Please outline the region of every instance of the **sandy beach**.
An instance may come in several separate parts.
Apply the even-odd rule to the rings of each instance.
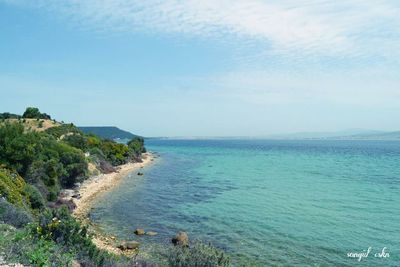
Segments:
[[[88,215],[92,206],[99,197],[106,192],[118,186],[129,173],[141,170],[140,172],[144,171],[142,169],[153,161],[155,157],[152,153],[143,153],[142,158],[143,162],[139,163],[130,163],[122,165],[117,168],[117,171],[109,174],[101,174],[90,178],[82,183],[78,191],[80,198],[74,200],[76,207],[73,212],[73,216],[88,226],[91,233],[93,235],[92,240],[95,245],[99,248],[115,254],[124,254],[128,255],[137,253],[137,250],[127,251],[123,251],[117,248],[118,242],[113,236],[102,232],[89,220]]]
[[[144,167],[150,163],[154,160],[154,156],[150,153],[145,153],[142,157],[143,162],[139,163],[128,163],[117,167],[117,171],[109,174],[101,174],[90,178],[84,181],[80,187],[78,191],[80,198],[75,200],[76,208],[73,213],[75,217],[81,220],[86,220],[87,215],[96,199],[104,193],[111,189],[115,187],[131,172],[137,171]]]

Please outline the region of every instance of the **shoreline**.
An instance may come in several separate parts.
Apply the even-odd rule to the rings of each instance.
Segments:
[[[89,230],[93,235],[92,242],[99,248],[115,254],[127,254],[127,252],[123,252],[115,246],[118,244],[116,238],[107,233],[102,232],[90,219],[88,215],[95,201],[105,193],[115,188],[132,172],[140,170],[153,162],[156,157],[150,152],[142,154],[142,162],[129,163],[118,166],[116,171],[108,174],[102,174],[90,177],[90,178],[84,181],[77,191],[80,196],[80,199],[73,199],[76,206],[72,214],[79,221],[89,226]]]
[[[118,166],[116,171],[108,174],[102,174],[90,177],[89,179],[85,180],[79,188],[78,191],[80,198],[74,200],[76,207],[73,212],[74,216],[79,219],[85,219],[90,211],[91,208],[95,201],[103,194],[118,186],[129,173],[139,170],[150,164],[154,159],[155,157],[152,153],[148,152],[142,155],[142,162],[127,163],[123,165]]]

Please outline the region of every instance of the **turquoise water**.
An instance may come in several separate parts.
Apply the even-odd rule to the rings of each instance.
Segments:
[[[139,239],[146,246],[154,242],[168,243],[172,235],[181,229],[187,231],[192,239],[201,239],[223,248],[231,254],[235,265],[243,264],[266,266],[400,266],[400,142],[344,141],[271,141],[235,140],[203,141],[149,140],[147,144],[148,149],[161,155],[153,165],[144,171],[144,176],[130,175],[122,184],[99,201],[90,216],[106,230],[122,238]],[[138,227],[159,232],[156,237],[135,237],[132,231]],[[364,252],[368,247],[372,247],[370,255],[359,262],[355,259],[346,257],[348,252]],[[390,256],[386,259],[373,256],[385,247]]]

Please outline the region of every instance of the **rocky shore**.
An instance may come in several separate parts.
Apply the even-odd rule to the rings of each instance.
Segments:
[[[61,204],[66,204],[73,212],[73,216],[89,227],[89,231],[93,235],[92,239],[95,245],[101,249],[117,254],[134,254],[139,246],[139,244],[128,243],[131,241],[118,241],[114,236],[101,232],[97,226],[92,222],[89,219],[88,215],[95,201],[103,194],[119,185],[127,175],[133,172],[137,172],[137,176],[143,175],[145,166],[149,165],[157,157],[151,153],[144,153],[142,156],[142,162],[128,163],[117,167],[116,171],[108,174],[102,174],[94,176],[86,180],[78,187],[74,190],[64,190],[57,201]]]

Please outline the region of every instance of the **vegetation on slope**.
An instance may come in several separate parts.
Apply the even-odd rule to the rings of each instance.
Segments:
[[[71,217],[68,211],[49,208],[51,202],[56,201],[61,189],[73,187],[77,182],[81,182],[88,177],[88,163],[116,165],[132,161],[138,161],[143,150],[143,142],[134,139],[131,146],[119,144],[109,140],[105,140],[93,135],[84,134],[72,124],[54,124],[54,126],[43,131],[39,131],[27,126],[27,122],[33,120],[50,119],[49,115],[45,114],[34,108],[28,108],[22,116],[2,114],[3,121],[0,125],[0,221],[18,228],[23,228],[20,234],[25,235],[24,242],[35,244],[38,250],[31,253],[40,253],[40,249],[48,253],[52,250],[61,250],[72,255],[86,257],[85,262],[93,261],[97,267],[103,262],[102,253],[95,248],[83,227]],[[43,254],[37,260],[32,259],[33,255],[27,255],[23,250],[13,249],[20,256],[18,260],[28,264],[46,265],[50,258]],[[25,261],[24,254],[29,260]],[[7,245],[14,245],[14,241]]]

